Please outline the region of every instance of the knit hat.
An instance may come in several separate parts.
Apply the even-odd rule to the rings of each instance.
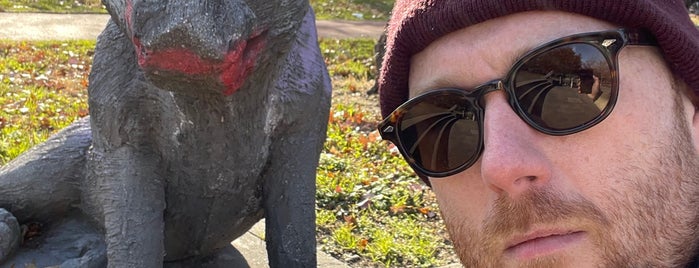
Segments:
[[[648,30],[655,36],[667,62],[674,72],[682,78],[695,93],[699,95],[699,31],[690,20],[683,1],[679,0],[398,0],[394,7],[391,20],[387,28],[387,43],[379,81],[380,102],[382,115],[386,117],[401,104],[408,100],[408,77],[411,57],[426,48],[430,43],[447,34],[474,24],[513,13],[537,10],[557,10],[580,14],[628,27]]]

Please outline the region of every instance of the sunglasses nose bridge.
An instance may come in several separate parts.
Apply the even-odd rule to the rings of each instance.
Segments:
[[[500,90],[505,90],[504,83],[502,79],[495,79],[480,85],[475,88],[474,89],[473,94],[476,98],[476,102],[483,107],[484,107],[484,96],[492,92]]]
[[[487,94],[498,90],[504,90],[504,84],[503,80],[499,79],[495,79],[485,83],[475,88],[474,92],[478,93],[479,98],[481,98]]]

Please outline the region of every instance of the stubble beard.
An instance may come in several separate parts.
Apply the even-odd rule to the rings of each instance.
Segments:
[[[691,139],[691,134],[680,107],[681,100],[676,100],[676,127],[668,138],[657,137],[658,143],[650,150],[639,151],[635,148],[624,148],[615,171],[610,174],[610,179],[622,180],[628,190],[606,189],[609,210],[604,211],[582,196],[568,193],[564,194],[549,188],[544,188],[529,192],[515,202],[506,197],[499,198],[482,224],[481,232],[467,219],[459,219],[442,211],[450,235],[459,258],[465,267],[508,267],[502,258],[506,238],[515,233],[523,233],[532,226],[569,224],[585,230],[596,251],[591,253],[599,255],[597,267],[684,267],[697,255],[699,234],[699,160]],[[577,266],[564,256],[537,258],[519,267],[560,267],[566,265]],[[639,161],[626,161],[629,155],[641,156]]]

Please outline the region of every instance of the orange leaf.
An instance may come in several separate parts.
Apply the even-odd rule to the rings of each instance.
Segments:
[[[354,114],[352,118],[352,122],[357,123],[362,123],[363,121],[364,114],[360,112],[358,112]]]
[[[399,206],[391,206],[390,209],[391,213],[396,214],[403,213],[405,210],[405,206],[403,205]]]
[[[355,84],[351,83],[348,86],[349,91],[353,93],[357,91],[357,86]]]
[[[50,129],[52,129],[51,125],[51,121],[46,117],[42,117],[40,120],[40,125],[42,129],[52,130]]]
[[[343,216],[344,221],[348,224],[355,225],[356,223],[356,218],[352,215],[347,215]]]
[[[363,136],[359,136],[358,139],[359,142],[363,147],[365,150],[369,142],[369,138],[367,136],[361,135]]]
[[[421,207],[423,208],[419,208],[418,210],[421,214],[426,215],[429,213],[430,213],[431,210],[430,209],[426,207]]]
[[[358,243],[358,247],[360,250],[364,250],[368,244],[368,239],[362,239],[357,242]]]
[[[374,142],[378,140],[380,138],[380,134],[378,130],[375,130],[368,134],[368,137],[370,142]]]
[[[328,122],[330,124],[334,123],[335,121],[334,113],[330,112],[332,113],[329,113],[329,117]]]

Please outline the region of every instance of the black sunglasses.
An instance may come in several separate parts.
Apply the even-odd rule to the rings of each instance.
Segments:
[[[620,29],[618,30],[578,34],[549,42],[527,53],[518,60],[503,79],[494,80],[469,90],[450,88],[435,89],[414,97],[400,106],[379,124],[378,129],[383,139],[393,142],[412,168],[420,175],[432,177],[444,177],[458,173],[472,166],[480,156],[483,149],[483,124],[484,110],[483,95],[500,89],[507,92],[509,103],[518,116],[530,126],[543,133],[556,136],[573,134],[588,129],[605,119],[611,112],[617,98],[619,85],[618,72],[618,53],[626,45],[656,45],[655,39],[649,34],[638,30]]]

